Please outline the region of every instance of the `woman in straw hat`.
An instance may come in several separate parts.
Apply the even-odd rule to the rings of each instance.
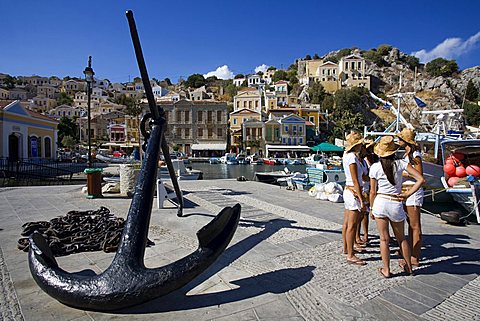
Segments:
[[[363,170],[363,175],[362,179],[363,183],[362,192],[364,198],[366,210],[360,216],[360,220],[358,223],[356,235],[356,243],[361,246],[368,245],[368,237],[369,215],[368,216],[369,208],[368,196],[370,189],[370,185],[368,173],[371,165],[377,161],[376,156],[373,151],[373,148],[375,144],[374,140],[369,139],[365,139],[363,143],[363,147],[360,153],[360,158],[361,166]],[[363,240],[361,237],[361,230],[363,226]]]
[[[346,186],[343,194],[345,207],[344,218],[344,223],[342,231],[344,246],[344,251],[347,255],[347,264],[366,265],[366,262],[355,256],[354,247],[356,233],[360,215],[365,209],[365,204],[362,195],[362,173],[359,155],[362,148],[363,138],[358,132],[351,132],[346,138],[346,148],[345,153],[343,156],[343,166],[346,178]]]
[[[424,193],[423,188],[421,188],[406,199],[405,204],[408,218],[409,230],[408,228],[409,242],[412,248],[411,249],[411,256],[412,265],[419,267],[422,242],[422,235],[420,214],[420,210],[423,204]],[[418,145],[415,141],[415,133],[412,129],[404,128],[397,136],[399,139],[399,145],[405,149],[404,161],[412,165],[419,173],[423,175],[423,165],[420,151],[418,149]],[[414,183],[408,173],[404,172],[403,175],[403,190],[409,190]],[[404,262],[399,263],[403,266]]]
[[[372,205],[370,213],[371,218],[375,219],[380,236],[380,250],[383,263],[383,267],[379,269],[379,273],[386,278],[391,277],[390,270],[389,229],[389,221],[398,242],[405,260],[404,270],[411,275],[412,267],[410,259],[410,248],[404,234],[404,222],[406,218],[406,214],[403,205],[403,200],[407,198],[418,190],[424,182],[423,176],[408,163],[396,158],[395,154],[399,146],[395,144],[393,136],[384,136],[374,148],[374,152],[380,157],[380,161],[372,165],[370,169],[370,202]],[[402,172],[406,170],[415,181],[414,185],[407,192],[402,192]]]

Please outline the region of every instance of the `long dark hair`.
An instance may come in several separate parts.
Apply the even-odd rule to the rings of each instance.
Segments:
[[[395,174],[396,167],[395,163],[396,157],[395,153],[391,155],[386,157],[380,157],[380,162],[384,172],[387,177],[387,180],[393,185],[395,185]]]

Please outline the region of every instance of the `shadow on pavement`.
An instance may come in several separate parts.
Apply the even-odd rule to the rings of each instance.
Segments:
[[[241,287],[216,293],[189,295],[187,293],[224,269],[264,240],[268,238],[283,228],[297,228],[291,224],[296,222],[279,218],[264,222],[245,220],[241,220],[241,224],[248,224],[257,226],[263,228],[261,231],[244,239],[229,247],[217,261],[208,269],[202,274],[180,289],[169,294],[138,306],[122,310],[116,312],[128,314],[137,314],[184,310],[212,306],[238,301],[258,296],[267,293],[283,293],[305,284],[314,276],[312,272],[315,267],[311,266],[278,270],[230,282]],[[214,215],[203,214],[206,216],[212,216]]]

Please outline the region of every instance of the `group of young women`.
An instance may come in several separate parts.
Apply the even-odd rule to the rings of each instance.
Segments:
[[[347,264],[366,265],[366,262],[355,254],[362,252],[369,243],[368,230],[369,217],[375,220],[380,238],[380,249],[383,265],[378,271],[383,277],[387,278],[391,276],[390,267],[390,252],[389,245],[390,239],[389,224],[400,247],[400,251],[404,259],[399,262],[400,267],[410,275],[413,271],[412,266],[418,266],[420,262],[421,240],[422,236],[420,214],[420,209],[423,204],[423,191],[421,187],[424,182],[421,154],[415,141],[415,134],[413,130],[406,128],[397,135],[398,145],[393,136],[383,136],[378,143],[363,138],[361,134],[353,132],[346,137],[346,149],[343,159],[343,163],[346,179],[346,186],[343,194],[345,206],[343,230],[343,250],[347,257]],[[409,239],[405,239],[404,228],[404,221],[408,219],[409,229]],[[401,146],[406,151],[402,158],[397,157],[397,152]],[[363,240],[360,232],[363,225]]]

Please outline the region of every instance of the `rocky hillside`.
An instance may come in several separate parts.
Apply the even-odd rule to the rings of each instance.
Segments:
[[[333,57],[334,61],[340,57],[352,53],[361,54],[367,61],[367,74],[371,75],[372,92],[382,97],[398,92],[400,83],[400,74],[402,79],[401,88],[400,92],[415,92],[417,97],[421,98],[428,106],[421,110],[440,110],[460,108],[469,80],[473,81],[477,88],[480,88],[480,66],[469,68],[461,71],[450,77],[432,77],[426,70],[425,65],[418,65],[415,74],[415,68],[407,62],[411,62],[416,59],[402,52],[397,48],[386,46],[381,46],[376,50],[362,51],[356,48],[350,49],[344,49],[329,53],[324,56],[324,60]],[[406,99],[403,105],[402,114],[415,125],[420,125],[418,121],[421,117],[421,112],[412,99]],[[391,102],[394,99],[388,98]]]

